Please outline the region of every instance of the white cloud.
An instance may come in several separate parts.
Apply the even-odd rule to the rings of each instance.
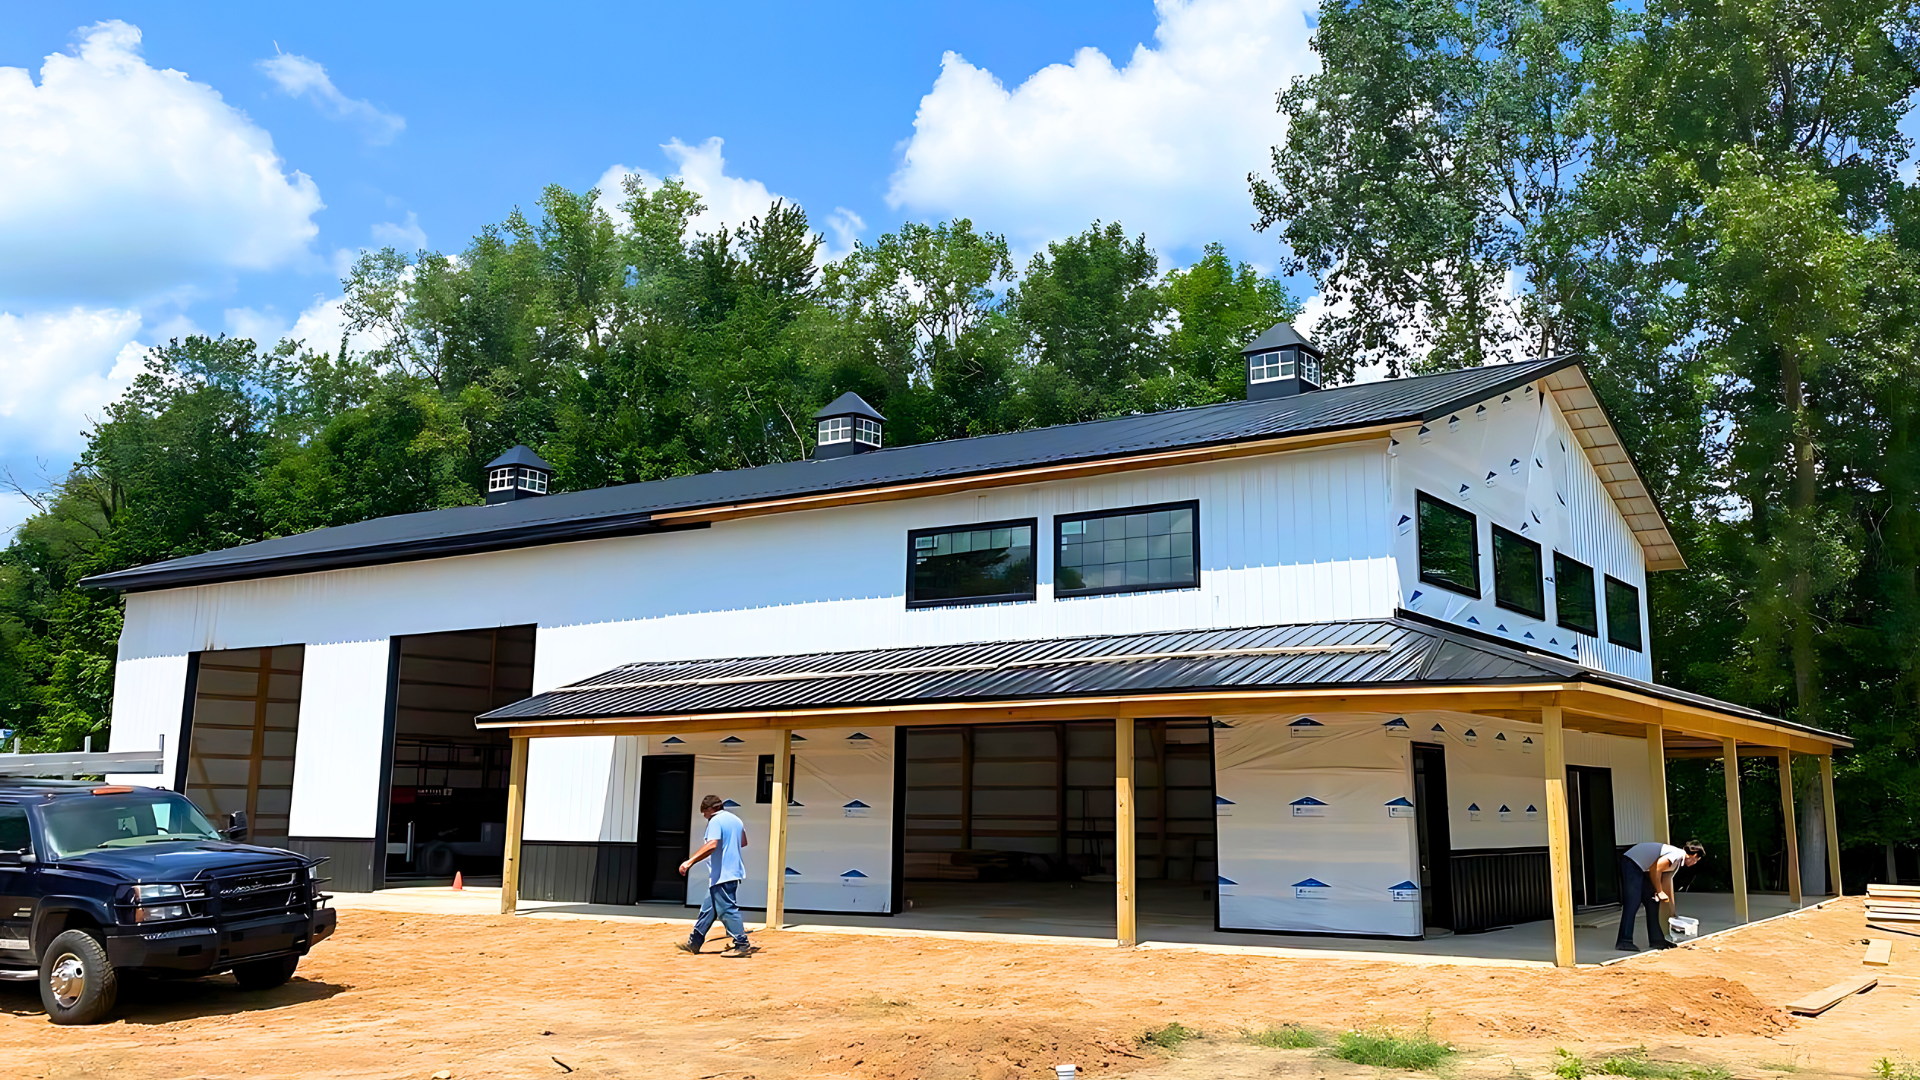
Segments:
[[[84,444],[83,432],[90,419],[98,419],[103,405],[117,397],[142,368],[147,348],[134,339],[142,324],[136,311],[113,308],[90,309],[77,307],[61,312],[32,313],[22,317],[0,312],[0,454],[72,454]]]
[[[349,98],[335,86],[322,64],[303,56],[280,52],[276,43],[276,55],[258,62],[256,66],[271,79],[289,96],[307,98],[320,112],[334,119],[352,122],[361,127],[369,144],[380,145],[392,142],[406,126],[402,116],[381,110],[366,100]]]
[[[1095,219],[1120,222],[1162,250],[1251,239],[1252,208],[1246,176],[1266,170],[1270,147],[1284,138],[1284,122],[1275,110],[1275,93],[1297,76],[1317,70],[1306,18],[1318,5],[1312,0],[1157,0],[1156,47],[1138,46],[1121,68],[1095,48],[1082,49],[1069,64],[1051,64],[1009,91],[1002,79],[949,51],[932,90],[923,99],[888,195],[890,205],[923,215],[966,215],[983,227],[1005,232],[1024,251],[1083,229]]]
[[[423,229],[419,226],[416,212],[408,211],[405,223],[382,222],[371,225],[371,234],[375,243],[384,246],[390,246],[408,253],[424,250],[429,240]]]
[[[669,176],[698,194],[707,209],[693,219],[690,228],[696,232],[715,232],[723,224],[737,228],[756,216],[763,217],[778,196],[761,181],[727,175],[722,151],[724,140],[716,135],[693,147],[676,138],[660,148],[677,167]],[[649,189],[659,187],[663,178],[649,171],[615,163],[594,184],[599,193],[599,205],[623,225],[625,216],[617,207],[624,197],[624,179],[637,175]],[[825,246],[825,257],[836,257],[851,249],[853,239],[866,225],[853,211],[837,207],[823,222],[812,221],[816,231],[823,226],[831,238]],[[797,200],[785,199],[791,205]]]
[[[317,228],[311,219],[324,206],[310,177],[285,168],[268,134],[210,88],[181,72],[154,68],[139,56],[140,30],[111,20],[81,30],[76,54],[47,56],[38,86],[25,68],[0,68],[0,297],[124,305],[222,273],[278,267],[303,256]]]

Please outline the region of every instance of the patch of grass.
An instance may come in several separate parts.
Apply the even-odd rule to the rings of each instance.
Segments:
[[[1874,1063],[1875,1074],[1882,1080],[1920,1080],[1920,1068],[1905,1060],[1897,1062],[1889,1057],[1883,1057]]]
[[[1730,1080],[1731,1073],[1725,1065],[1697,1065],[1688,1063],[1659,1061],[1649,1058],[1643,1046],[1633,1051],[1608,1055],[1593,1063],[1564,1049],[1557,1050],[1558,1060],[1553,1068],[1554,1075],[1562,1080],[1582,1080],[1590,1076],[1624,1077],[1628,1080]]]
[[[1249,1041],[1263,1047],[1278,1049],[1305,1049],[1318,1048],[1327,1044],[1327,1038],[1322,1032],[1294,1024],[1284,1024],[1248,1034]]]
[[[1143,1046],[1151,1046],[1168,1050],[1176,1049],[1185,1042],[1203,1037],[1202,1032],[1196,1029],[1187,1027],[1176,1021],[1157,1029],[1151,1029],[1139,1036],[1136,1041]]]
[[[1588,1075],[1589,1070],[1583,1058],[1573,1054],[1563,1048],[1556,1048],[1558,1059],[1553,1068],[1554,1075],[1564,1080],[1581,1080]]]
[[[886,1011],[904,1009],[911,1006],[911,1002],[905,999],[891,999],[875,993],[857,1000],[854,1004],[867,1010]]]
[[[1384,1027],[1343,1032],[1339,1036],[1331,1052],[1333,1056],[1352,1063],[1375,1067],[1417,1070],[1433,1070],[1457,1053],[1454,1048],[1431,1037],[1429,1019],[1417,1032],[1403,1033]]]

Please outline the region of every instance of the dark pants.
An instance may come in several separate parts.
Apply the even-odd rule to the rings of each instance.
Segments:
[[[1637,908],[1644,908],[1650,948],[1666,940],[1660,921],[1660,904],[1655,898],[1656,889],[1651,875],[1623,854],[1620,858],[1622,916],[1616,944],[1623,949],[1633,949],[1633,921]]]
[[[737,900],[738,879],[711,886],[694,925],[690,939],[696,947],[703,943],[717,916],[731,937],[733,946],[744,949],[749,946]]]

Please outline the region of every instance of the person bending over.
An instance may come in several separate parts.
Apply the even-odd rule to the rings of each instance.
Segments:
[[[1697,840],[1689,841],[1685,849],[1658,842],[1644,842],[1628,848],[1620,857],[1622,915],[1615,948],[1630,952],[1639,951],[1633,940],[1636,909],[1644,909],[1650,948],[1661,949],[1674,947],[1660,924],[1660,905],[1674,896],[1674,877],[1679,867],[1696,865],[1704,855],[1704,846]]]

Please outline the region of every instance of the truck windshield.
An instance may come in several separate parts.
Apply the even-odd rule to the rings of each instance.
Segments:
[[[175,793],[108,795],[53,801],[45,805],[42,811],[46,839],[58,859],[97,849],[129,847],[153,843],[222,839],[216,830],[188,800]]]

